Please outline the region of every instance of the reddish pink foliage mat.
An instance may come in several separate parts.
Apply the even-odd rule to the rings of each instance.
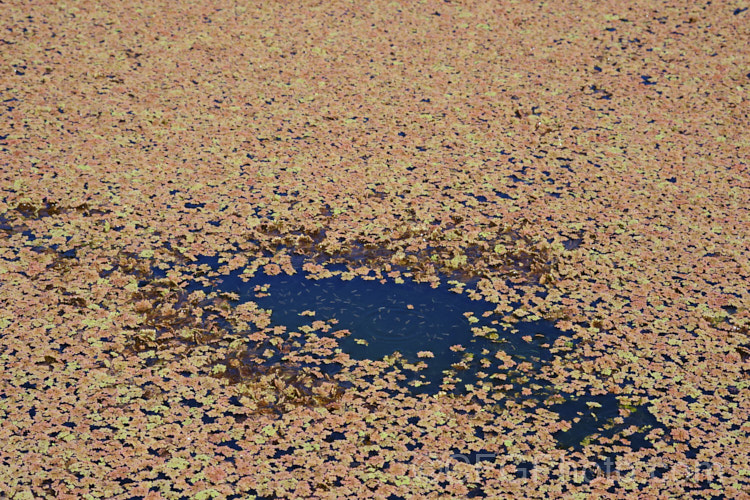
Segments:
[[[13,498],[115,497],[180,498],[455,495],[596,496],[741,496],[748,490],[749,246],[748,7],[741,2],[530,3],[430,2],[6,2],[0,5],[0,190],[0,494]],[[288,254],[296,250],[317,258],[307,269],[324,276],[327,262],[351,262],[354,274],[378,273],[385,279],[479,278],[482,295],[517,317],[550,317],[579,341],[578,356],[548,365],[542,376],[565,394],[616,395],[623,420],[639,404],[661,424],[649,433],[649,447],[630,446],[635,428],[570,449],[558,449],[553,434],[574,424],[548,411],[501,405],[502,396],[478,388],[475,397],[393,395],[399,372],[375,362],[350,366],[351,386],[285,368],[242,370],[241,346],[250,341],[281,349],[263,311],[229,305],[227,297],[186,296],[184,286],[209,271],[190,262],[202,255],[218,255],[227,263],[221,272],[246,267],[293,273]],[[254,330],[253,339],[229,338],[222,326],[227,320]],[[333,349],[322,339],[306,356]],[[467,460],[450,459],[451,450],[465,450]],[[221,376],[226,367],[246,378]],[[484,450],[493,460],[474,460]]]

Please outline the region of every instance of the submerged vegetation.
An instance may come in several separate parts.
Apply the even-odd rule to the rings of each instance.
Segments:
[[[750,336],[747,136],[747,9],[685,2],[635,5],[515,4],[501,8],[485,2],[273,4],[151,2],[147,4],[41,1],[2,5],[0,113],[8,125],[0,134],[0,438],[0,497],[183,498],[606,496],[738,497],[748,490]]]

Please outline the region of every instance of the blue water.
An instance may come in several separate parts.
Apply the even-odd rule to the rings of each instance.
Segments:
[[[480,381],[476,372],[492,374],[500,370],[495,355],[502,350],[517,364],[524,362],[532,368],[524,371],[505,370],[507,377],[502,383],[506,400],[535,400],[528,408],[545,407],[572,423],[572,428],[555,434],[559,447],[580,449],[588,436],[611,437],[633,424],[642,429],[629,436],[634,449],[651,445],[644,439],[648,429],[659,425],[646,408],[638,408],[620,424],[613,424],[613,419],[619,415],[620,403],[615,395],[575,397],[558,393],[550,383],[535,378],[535,373],[556,355],[550,349],[558,338],[569,333],[556,328],[552,322],[544,320],[517,322],[511,327],[503,325],[505,318],[494,312],[495,305],[486,301],[472,299],[466,291],[458,293],[445,283],[435,288],[426,283],[368,280],[357,277],[345,281],[337,276],[321,279],[308,279],[307,273],[268,275],[259,270],[247,281],[240,278],[241,270],[217,279],[205,291],[232,292],[239,296],[235,303],[254,302],[262,309],[271,310],[271,326],[283,326],[287,332],[299,332],[316,320],[335,321],[328,334],[316,331],[316,335],[330,335],[337,330],[348,330],[352,334],[337,340],[340,348],[352,358],[378,360],[398,353],[409,363],[425,362],[428,368],[414,371],[401,366],[404,387],[413,394],[435,394],[446,381],[456,385],[446,391],[466,395]],[[476,328],[495,328],[496,334],[492,339],[476,335]],[[433,358],[418,357],[421,351],[431,351]],[[492,362],[488,368],[480,365],[483,358]],[[283,359],[275,357],[270,362],[283,363]],[[459,344],[463,349],[450,349]]]
[[[527,361],[537,366],[553,357],[548,347],[563,333],[548,321],[523,322],[514,325],[516,332],[502,326],[502,318],[493,311],[496,305],[482,300],[474,300],[465,293],[455,293],[448,284],[433,288],[426,283],[367,280],[357,277],[348,281],[335,277],[317,280],[308,279],[305,273],[270,276],[259,270],[248,282],[243,281],[238,273],[223,277],[215,284],[216,290],[236,293],[239,297],[238,303],[253,301],[261,308],[272,310],[271,324],[284,326],[287,332],[297,331],[316,320],[337,321],[331,330],[348,330],[352,334],[338,340],[340,348],[354,359],[382,359],[397,352],[409,363],[425,362],[428,368],[413,372],[407,383],[413,392],[437,392],[445,374],[453,370],[452,376],[461,380],[460,386],[477,381],[475,373],[481,370],[492,373],[492,368],[482,369],[478,361],[484,356],[496,364],[495,353],[502,349],[517,363]],[[474,334],[481,326],[496,329],[496,338],[492,340]],[[419,351],[430,351],[434,358],[418,357]],[[260,295],[254,291],[257,286],[266,286]],[[304,311],[314,311],[314,316],[302,315]],[[452,350],[451,346],[462,346],[460,350]],[[523,336],[531,336],[531,341],[523,340]],[[465,313],[471,313],[471,322]]]

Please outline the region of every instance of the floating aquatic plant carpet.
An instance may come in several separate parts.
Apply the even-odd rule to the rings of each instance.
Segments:
[[[403,2],[91,1],[10,0],[0,3],[0,397],[0,497],[153,499],[537,497],[742,498],[750,488],[750,278],[749,5],[735,2]]]

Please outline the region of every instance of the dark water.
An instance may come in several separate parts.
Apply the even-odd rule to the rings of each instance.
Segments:
[[[397,352],[409,363],[426,362],[427,368],[419,371],[401,370],[408,378],[403,382],[413,394],[438,392],[445,381],[456,383],[453,393],[467,393],[478,380],[477,371],[490,375],[499,371],[496,355],[501,350],[517,364],[525,363],[533,368],[522,373],[506,370],[507,380],[513,388],[504,390],[508,399],[537,401],[533,406],[543,406],[572,423],[571,429],[555,435],[560,447],[580,449],[591,436],[611,437],[632,425],[642,429],[629,436],[633,449],[651,445],[644,438],[649,429],[660,425],[646,408],[636,408],[622,423],[614,424],[621,407],[615,395],[575,397],[561,394],[548,382],[536,379],[535,374],[556,355],[549,349],[564,342],[573,350],[575,341],[549,321],[541,320],[514,323],[512,328],[503,325],[503,317],[494,312],[495,305],[483,300],[473,300],[466,291],[457,293],[444,283],[435,289],[425,283],[368,280],[357,277],[344,281],[338,276],[318,280],[308,279],[306,273],[268,275],[259,270],[249,281],[242,281],[239,272],[217,279],[210,290],[237,293],[237,303],[252,301],[262,308],[272,310],[271,326],[283,325],[287,332],[300,331],[315,320],[336,321],[330,331],[349,329],[351,335],[337,339],[341,349],[355,359],[382,359]],[[491,335],[477,335],[477,329],[492,328]],[[429,351],[434,357],[419,357],[418,352]],[[481,359],[490,360],[489,366],[481,366]],[[556,396],[555,403],[545,403],[552,396]],[[450,349],[459,344],[463,349]],[[314,311],[314,315],[301,313]]]
[[[346,281],[338,277],[316,280],[307,279],[304,273],[270,276],[259,271],[249,282],[242,281],[238,275],[223,277],[216,287],[223,292],[233,292],[239,295],[239,302],[252,301],[262,308],[272,310],[271,325],[282,325],[289,331],[296,331],[315,320],[337,320],[332,330],[349,330],[352,334],[338,340],[341,349],[355,359],[380,359],[398,352],[410,363],[425,362],[429,367],[414,374],[411,385],[414,392],[437,392],[446,372],[461,362],[459,377],[463,383],[474,383],[480,357],[485,357],[497,363],[494,357],[498,350],[503,350],[517,362],[527,361],[537,365],[552,358],[548,346],[564,333],[548,321],[542,320],[515,324],[515,332],[502,326],[500,317],[493,312],[495,305],[483,300],[473,300],[467,294],[450,291],[450,284],[434,288],[425,283],[366,280],[359,277]],[[477,328],[490,328],[491,339],[476,335]],[[254,288],[265,285],[263,296],[258,296]],[[434,357],[419,357],[418,352],[429,351]],[[301,315],[304,311],[315,311],[315,316]],[[462,346],[461,350],[451,350],[451,346]],[[531,336],[531,342],[524,341],[523,336]]]
[[[580,420],[575,421],[569,430],[557,432],[555,436],[559,447],[579,450],[583,448],[588,437],[594,434],[607,438],[611,438],[630,427],[634,426],[641,429],[626,436],[631,448],[636,450],[651,445],[644,437],[650,429],[657,427],[664,428],[645,407],[631,408],[631,412],[618,423],[617,419],[620,415],[620,405],[617,397],[611,394],[606,395],[573,397],[562,403],[552,405],[549,409],[559,414],[563,419],[572,420],[576,417]]]

